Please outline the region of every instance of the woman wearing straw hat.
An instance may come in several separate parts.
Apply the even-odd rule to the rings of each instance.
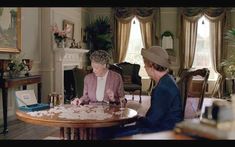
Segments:
[[[118,137],[131,135],[139,133],[159,132],[160,131],[170,130],[174,128],[175,124],[183,120],[182,109],[181,99],[179,90],[172,76],[168,74],[168,69],[170,64],[168,55],[166,51],[159,46],[153,46],[148,49],[142,49],[141,54],[143,57],[144,62],[146,71],[150,78],[154,80],[156,84],[153,89],[151,93],[151,102],[150,107],[144,117],[142,116],[139,117],[135,125],[130,126],[121,128],[114,129],[114,137]]]

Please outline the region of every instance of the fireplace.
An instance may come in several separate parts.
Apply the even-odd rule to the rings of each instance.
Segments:
[[[64,96],[64,71],[71,70],[75,67],[77,66],[79,68],[86,68],[87,64],[87,54],[89,50],[84,49],[80,49],[62,48],[56,48],[55,50],[54,48],[55,56],[55,67],[54,78],[55,78],[54,82],[55,92],[58,93],[62,94],[63,98]]]
[[[68,69],[70,70],[64,70],[64,103],[69,103],[73,97],[74,98],[76,96],[75,87],[75,81],[74,76],[73,69]]]

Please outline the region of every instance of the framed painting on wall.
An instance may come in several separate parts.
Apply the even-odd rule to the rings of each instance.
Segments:
[[[74,38],[74,23],[70,21],[66,20],[63,20],[63,30],[67,29],[70,30],[67,34],[67,38],[71,40]]]
[[[0,7],[0,52],[13,53],[19,53],[21,50],[21,8],[13,7],[8,7],[6,8]]]

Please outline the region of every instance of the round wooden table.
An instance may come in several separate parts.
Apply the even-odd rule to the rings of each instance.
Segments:
[[[30,112],[26,112],[18,110],[16,111],[16,115],[18,119],[31,124],[40,125],[51,126],[55,127],[56,126],[60,127],[60,137],[64,140],[64,129],[66,128],[67,139],[79,139],[83,140],[92,139],[97,139],[96,131],[98,127],[99,128],[115,126],[130,123],[135,121],[137,117],[137,111],[129,108],[120,109],[120,106],[115,106],[104,104],[92,104],[81,106],[76,106],[68,104],[60,106],[48,109],[49,110]],[[71,127],[73,130],[73,136],[71,136]]]

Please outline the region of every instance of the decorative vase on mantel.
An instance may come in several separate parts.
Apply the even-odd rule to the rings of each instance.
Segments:
[[[64,44],[64,40],[59,41],[61,40],[55,40],[57,47],[58,48],[64,48],[65,47]]]

